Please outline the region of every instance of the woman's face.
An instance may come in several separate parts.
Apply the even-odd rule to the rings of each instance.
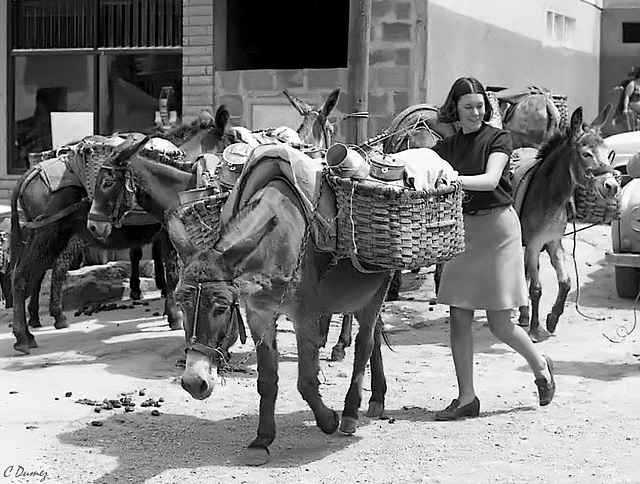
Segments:
[[[483,95],[478,93],[469,93],[460,97],[457,106],[460,125],[465,133],[476,131],[481,127],[485,114],[485,107]]]

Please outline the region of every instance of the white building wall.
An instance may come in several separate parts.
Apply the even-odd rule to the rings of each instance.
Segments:
[[[600,33],[600,22],[603,0],[428,0],[428,51],[426,73],[428,102],[439,105],[455,77],[470,75],[475,76],[486,85],[512,87],[534,85],[546,87],[558,93],[567,95],[570,109],[583,105],[587,118],[596,116],[598,109]],[[575,26],[566,45],[558,45],[547,33],[547,13],[550,10],[575,20]]]

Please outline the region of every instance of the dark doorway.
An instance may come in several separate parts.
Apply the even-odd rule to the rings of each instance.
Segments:
[[[227,0],[227,49],[226,70],[266,69],[334,68],[347,67],[349,8],[349,2],[345,0],[280,0],[276,2],[256,2],[252,0]]]

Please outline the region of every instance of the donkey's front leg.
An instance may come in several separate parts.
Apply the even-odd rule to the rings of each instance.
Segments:
[[[323,432],[330,434],[336,431],[340,421],[338,413],[327,407],[320,396],[318,375],[319,371],[319,350],[318,341],[319,329],[317,325],[320,314],[299,309],[296,313],[294,321],[296,328],[296,335],[298,355],[298,376],[297,387],[303,399],[308,403],[314,414],[318,426]],[[315,324],[305,324],[311,321]]]
[[[547,316],[546,323],[546,327],[550,333],[554,333],[559,319],[563,312],[568,294],[571,288],[571,280],[565,264],[566,260],[563,246],[561,240],[557,240],[547,244],[546,250],[549,255],[551,263],[556,272],[558,284],[558,291],[557,296],[551,311]]]
[[[539,317],[539,304],[542,293],[542,288],[540,280],[539,267],[539,250],[536,246],[530,245],[525,248],[525,261],[527,278],[529,279],[529,295],[531,302],[531,310],[530,327],[528,332],[530,339],[534,342],[538,342],[545,339],[546,330],[540,328]]]
[[[263,312],[257,313],[247,306],[246,310],[247,322],[251,330],[253,340],[256,342],[257,367],[258,371],[257,389],[260,396],[259,423],[256,437],[246,451],[244,460],[247,465],[258,466],[267,463],[269,459],[269,445],[274,441],[276,433],[275,414],[275,406],[278,390],[278,356],[276,336],[275,316]]]

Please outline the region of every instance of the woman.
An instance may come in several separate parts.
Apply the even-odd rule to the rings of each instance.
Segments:
[[[439,122],[460,123],[457,133],[438,142],[433,149],[460,173],[459,179],[465,191],[463,206],[465,234],[465,252],[445,264],[438,292],[438,302],[450,305],[450,341],[459,389],[458,397],[445,409],[436,413],[435,420],[453,420],[463,417],[477,417],[481,406],[473,385],[473,342],[472,325],[475,309],[485,310],[491,332],[524,357],[533,371],[541,405],[548,405],[554,396],[555,388],[552,359],[540,355],[524,330],[512,322],[511,310],[528,303],[519,219],[512,205],[512,188],[507,164],[512,150],[508,132],[487,125],[493,112],[484,88],[476,78],[466,77],[455,80],[439,113]]]
[[[640,68],[634,66],[629,73],[630,80],[625,87],[624,94],[622,101],[622,113],[628,117],[630,130],[638,130],[638,116],[640,116]]]

